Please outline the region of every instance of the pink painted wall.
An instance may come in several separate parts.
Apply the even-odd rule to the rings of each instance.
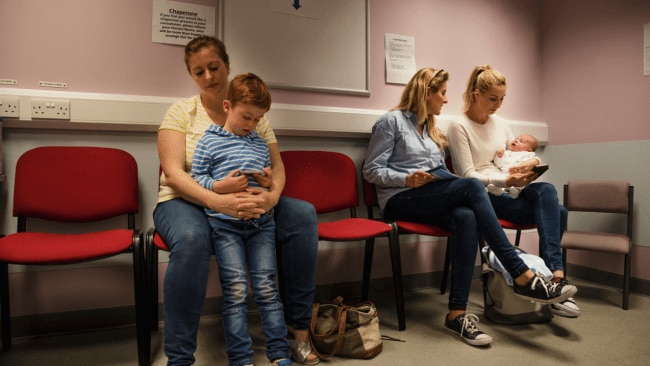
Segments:
[[[471,68],[477,63],[489,63],[506,74],[509,86],[507,98],[500,113],[506,118],[547,122],[550,127],[550,144],[650,139],[650,128],[646,118],[650,113],[650,77],[643,77],[643,24],[650,22],[650,0],[571,0],[528,1],[510,0],[488,2],[481,0],[446,1],[410,0],[407,8],[402,1],[370,0],[370,97],[296,91],[274,90],[274,102],[282,103],[377,109],[388,109],[396,103],[403,86],[385,84],[384,49],[384,32],[415,36],[417,66],[443,67],[450,72],[449,93],[450,101],[442,113],[457,114],[462,106],[461,95]],[[3,18],[0,24],[0,78],[18,79],[20,89],[38,89],[38,80],[67,82],[71,91],[179,97],[194,94],[195,89],[185,70],[182,58],[183,46],[151,43],[151,1],[116,0],[109,2],[90,2],[82,0],[69,0],[65,2],[4,0],[0,5]],[[195,0],[187,2],[213,6],[218,10],[218,1]]]
[[[27,89],[39,89],[39,81],[67,82],[67,91],[162,96],[182,96],[194,93],[194,86],[186,71],[183,59],[183,46],[151,43],[152,0],[123,0],[101,1],[72,0],[60,1],[33,0],[1,0],[0,7],[2,18],[0,25],[0,78],[18,79],[19,84],[14,88]],[[215,1],[205,0],[191,0],[194,4],[214,6]]]
[[[583,0],[549,0],[540,2],[542,11],[542,94],[543,120],[549,124],[549,144],[576,144],[611,141],[650,140],[650,76],[643,76],[643,26],[650,21],[650,0],[607,0],[603,1]]]
[[[119,0],[107,2],[92,2],[81,0],[54,2],[43,0],[3,0],[0,4],[0,13],[4,15],[0,27],[0,78],[18,79],[19,85],[12,88],[39,89],[38,80],[68,82],[68,91],[179,97],[195,94],[195,88],[185,69],[182,46],[151,43],[151,22],[152,0],[141,1]],[[283,103],[387,110],[397,103],[403,86],[385,84],[384,49],[384,33],[404,34],[415,37],[417,67],[443,67],[452,74],[449,89],[450,102],[443,113],[458,113],[462,105],[461,97],[467,77],[476,63],[490,63],[508,75],[510,87],[508,101],[503,108],[504,117],[536,121],[541,119],[540,89],[529,85],[540,85],[540,73],[529,71],[541,69],[541,60],[538,28],[538,7],[534,1],[502,0],[495,2],[480,0],[447,1],[411,0],[407,3],[398,1],[370,0],[370,97],[298,91],[273,90],[274,102]],[[218,13],[218,1],[187,0],[192,3],[215,6]]]
[[[442,112],[448,114],[460,113],[462,106],[462,94],[471,71],[476,64],[489,63],[508,75],[510,88],[507,102],[503,108],[503,114],[510,118],[537,121],[541,119],[540,90],[528,85],[540,85],[540,73],[530,73],[529,69],[540,69],[541,63],[539,36],[537,27],[538,9],[534,2],[511,0],[492,2],[480,0],[447,1],[413,0],[406,2],[379,0],[370,0],[370,98],[285,91],[275,91],[274,100],[283,103],[335,106],[384,110],[392,108],[398,101],[404,85],[385,84],[384,33],[390,33],[414,36],[415,42],[417,67],[445,68],[452,76],[448,85],[449,103]]]

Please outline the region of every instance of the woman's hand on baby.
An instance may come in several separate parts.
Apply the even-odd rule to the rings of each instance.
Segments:
[[[521,173],[527,173],[531,171],[533,167],[539,164],[539,160],[536,158],[531,158],[533,159],[529,159],[518,165],[510,168],[509,171],[510,174]]]
[[[509,186],[522,187],[532,182],[538,178],[538,174],[535,173],[530,170],[529,171],[511,174],[507,177],[506,181],[506,185]]]

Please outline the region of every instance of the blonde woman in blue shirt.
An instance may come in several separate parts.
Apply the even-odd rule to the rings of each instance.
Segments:
[[[447,170],[445,163],[445,151],[448,147],[447,139],[436,126],[435,116],[440,114],[442,107],[447,101],[446,93],[449,74],[441,69],[424,68],[416,72],[403,91],[399,105],[379,118],[373,127],[363,171],[364,178],[377,186],[379,202],[386,219],[397,219],[441,225],[453,233],[453,245],[451,255],[451,282],[448,307],[449,311],[444,322],[445,327],[469,344],[475,346],[484,346],[492,343],[492,337],[477,328],[478,316],[466,312],[477,250],[479,232],[514,279],[513,289],[520,297],[543,303],[554,303],[565,300],[577,291],[575,286],[552,283],[546,278],[533,273],[519,257],[500,226],[482,183],[476,179],[454,177],[447,179],[436,179],[435,170]]]

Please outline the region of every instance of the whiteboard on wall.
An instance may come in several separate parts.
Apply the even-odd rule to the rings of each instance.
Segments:
[[[220,5],[220,37],[225,43],[230,59],[231,75],[247,72],[252,72],[258,75],[271,87],[285,89],[307,90],[346,94],[369,95],[368,68],[369,46],[369,17],[368,0],[221,0]]]

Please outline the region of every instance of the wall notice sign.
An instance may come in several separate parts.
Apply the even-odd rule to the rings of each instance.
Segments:
[[[153,0],[152,25],[152,42],[184,45],[194,38],[203,35],[215,36],[216,32],[215,21],[215,7],[206,6],[163,0]]]
[[[414,37],[385,33],[385,51],[386,73],[386,82],[390,83],[407,84],[410,79],[416,72],[415,53]]]

